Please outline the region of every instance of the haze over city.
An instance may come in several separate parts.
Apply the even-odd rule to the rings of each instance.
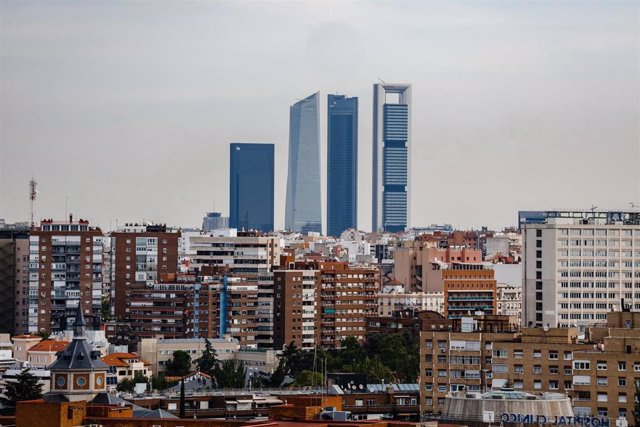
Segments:
[[[275,144],[275,228],[283,228],[287,169],[289,105],[320,90],[323,219],[326,207],[326,94],[337,93],[360,98],[358,225],[364,230],[371,228],[371,171],[372,85],[380,81],[413,84],[411,226],[450,222],[458,228],[515,225],[518,209],[587,208],[628,208],[630,201],[640,205],[640,4],[636,2],[405,2],[399,3],[357,2],[311,3],[304,2],[114,3],[76,2],[36,3],[0,2],[0,216],[9,221],[26,221],[29,214],[27,184],[33,175],[40,185],[35,218],[62,218],[67,210],[109,230],[126,221],[151,220],[182,226],[198,226],[205,211],[214,209],[229,214],[229,143],[266,142]]]

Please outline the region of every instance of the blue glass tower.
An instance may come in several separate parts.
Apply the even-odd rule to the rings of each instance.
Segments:
[[[349,228],[357,228],[357,197],[358,111],[358,97],[347,98],[343,95],[328,95],[327,136],[328,145],[327,162],[327,235],[338,236],[345,230]]]
[[[231,228],[259,230],[265,232],[273,231],[274,227],[274,144],[244,143],[231,143],[230,148],[230,213],[229,224]]]
[[[319,122],[319,93],[315,93],[296,103],[290,107],[289,151],[285,221],[285,229],[292,231],[305,233],[310,232],[322,232],[321,213]]]
[[[383,231],[396,232],[406,230],[409,226],[410,200],[410,178],[411,106],[411,85],[405,84],[374,84],[373,138],[373,168],[372,227],[373,231]]]

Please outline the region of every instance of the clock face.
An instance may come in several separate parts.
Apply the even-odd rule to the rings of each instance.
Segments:
[[[86,382],[85,378],[81,377],[80,377],[76,379],[76,384],[81,387],[83,387],[86,383]]]
[[[63,387],[65,385],[66,381],[64,377],[58,377],[56,381],[56,383],[59,387]]]

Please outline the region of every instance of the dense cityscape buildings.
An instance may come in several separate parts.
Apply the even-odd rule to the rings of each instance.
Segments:
[[[306,233],[311,232],[322,233],[321,206],[320,153],[319,93],[315,93],[290,106],[289,147],[288,168],[286,198],[285,223],[285,228],[290,231]]]
[[[349,98],[343,95],[335,95],[329,94],[327,104],[327,235],[338,236],[344,231],[351,228],[357,228],[358,166],[358,98],[354,97]]]
[[[257,230],[265,232],[274,231],[274,144],[232,143],[230,147],[230,175],[229,180],[230,190],[229,213],[229,227],[244,230]]]

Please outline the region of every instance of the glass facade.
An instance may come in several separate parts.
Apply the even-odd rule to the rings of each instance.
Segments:
[[[319,120],[319,94],[316,93],[290,106],[289,150],[285,226],[287,230],[304,233],[311,232],[322,232],[321,208],[320,169]]]
[[[327,138],[328,144],[327,163],[327,235],[338,236],[345,230],[349,228],[357,228],[357,195],[358,113],[358,97],[347,98],[343,95],[328,95]]]
[[[411,86],[399,84],[374,84],[373,150],[373,206],[372,227],[374,231],[385,231],[396,232],[406,230],[409,226],[410,199],[409,194],[410,132]]]
[[[230,147],[230,210],[229,227],[248,230],[259,230],[265,232],[273,231],[274,227],[274,144],[245,143],[233,143]]]

